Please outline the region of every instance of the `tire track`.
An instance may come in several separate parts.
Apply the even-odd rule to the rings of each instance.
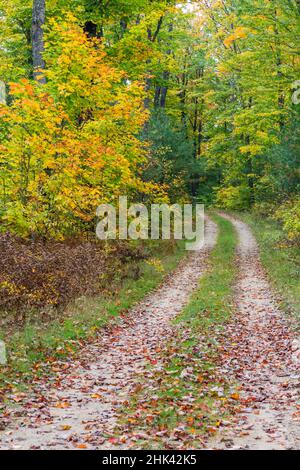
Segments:
[[[238,314],[231,324],[227,326],[222,339],[222,361],[221,372],[231,375],[232,380],[241,384],[241,393],[242,409],[228,429],[224,428],[212,445],[215,449],[249,449],[253,450],[300,449],[300,431],[299,420],[300,416],[299,395],[300,350],[299,343],[287,319],[277,306],[267,279],[260,262],[258,245],[247,224],[221,213],[221,215],[232,222],[239,236],[238,260],[240,271],[240,276],[236,289],[236,303]]]
[[[170,322],[182,309],[187,302],[193,289],[197,287],[199,279],[206,270],[209,253],[216,243],[217,227],[212,221],[206,220],[206,230],[205,245],[202,250],[191,253],[158,289],[150,294],[127,315],[121,319],[117,327],[110,333],[102,334],[99,340],[88,346],[82,352],[79,360],[71,364],[71,368],[65,373],[60,373],[56,378],[54,387],[41,384],[21,412],[22,418],[1,436],[1,449],[72,449],[76,448],[103,449],[111,447],[114,429],[117,423],[118,410],[125,404],[131,390],[136,384],[136,376],[143,372],[147,366],[155,361],[157,350],[172,335],[173,327]]]

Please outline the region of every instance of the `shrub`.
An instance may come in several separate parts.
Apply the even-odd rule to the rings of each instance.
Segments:
[[[216,200],[217,206],[225,209],[232,210],[241,210],[248,209],[250,205],[250,188],[245,185],[241,185],[239,186],[234,186],[224,187],[218,190]]]
[[[300,241],[300,197],[299,197],[287,202],[280,206],[280,207],[275,214],[275,218],[281,222],[289,240],[299,243]]]
[[[261,201],[263,202],[258,202],[254,204],[253,208],[253,212],[256,216],[261,217],[272,217],[274,214],[275,209],[276,211],[277,205],[271,202]]]
[[[75,240],[63,242],[33,240],[29,241],[7,233],[0,235],[0,311],[8,311],[25,312],[30,307],[36,308],[55,307],[62,307],[72,300],[86,294],[95,294],[108,286],[113,289],[115,278],[128,275],[126,271],[133,260],[138,265],[138,261],[146,256],[141,247],[120,242],[111,247],[106,246],[99,242],[95,242]]]

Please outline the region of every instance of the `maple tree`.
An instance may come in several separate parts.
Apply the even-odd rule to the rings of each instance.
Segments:
[[[106,59],[106,54],[98,39],[88,39],[73,17],[68,16],[67,20],[51,24],[51,31],[47,36],[45,48],[45,58],[49,68],[43,71],[48,80],[47,85],[34,85],[26,79],[10,84],[10,93],[13,98],[12,106],[2,106],[1,117],[3,132],[1,150],[1,175],[3,183],[3,219],[11,229],[23,235],[34,233],[49,237],[71,234],[85,227],[79,222],[93,222],[99,201],[110,201],[123,191],[147,191],[147,186],[139,180],[136,167],[143,159],[144,152],[142,144],[136,136],[146,117],[143,107],[143,88],[138,82],[127,82],[125,74],[113,68]],[[156,190],[152,185],[149,189]]]
[[[8,106],[1,109],[1,129],[2,221],[18,233],[27,234],[37,230],[51,237],[59,229],[52,229],[54,218],[62,228],[60,236],[90,228],[98,201],[111,201],[122,192],[130,194],[148,193],[148,198],[169,197],[173,202],[192,199],[233,209],[246,209],[253,206],[265,213],[276,212],[274,206],[284,204],[276,216],[284,222],[290,237],[298,238],[299,176],[299,106],[292,102],[293,84],[299,77],[299,4],[295,1],[204,0],[179,4],[172,0],[112,0],[108,2],[86,0],[0,1],[1,40],[0,73],[8,88]],[[30,154],[30,169],[24,165]]]

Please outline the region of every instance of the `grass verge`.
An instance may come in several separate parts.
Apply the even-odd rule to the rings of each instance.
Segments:
[[[175,333],[173,338],[158,355],[158,362],[155,368],[150,368],[144,383],[137,385],[137,390],[133,395],[129,407],[123,410],[119,434],[124,437],[124,429],[128,438],[136,442],[134,446],[158,449],[181,449],[201,447],[201,438],[208,433],[214,433],[222,425],[222,421],[237,399],[237,395],[225,378],[218,374],[216,366],[218,359],[218,337],[224,330],[224,325],[231,317],[233,311],[232,288],[236,276],[235,253],[237,238],[232,224],[218,216],[213,216],[219,227],[219,234],[217,244],[210,257],[210,265],[208,271],[200,281],[199,287],[184,310],[175,321]]]
[[[248,223],[257,239],[260,247],[261,257],[262,263],[266,270],[272,283],[276,290],[280,294],[282,301],[282,305],[284,310],[292,313],[299,323],[300,319],[300,248],[292,245],[286,242],[285,236],[279,224],[269,219],[259,217],[248,214],[240,216],[244,221]]]
[[[41,377],[46,378],[57,371],[57,362],[77,353],[86,341],[93,340],[101,328],[105,327],[127,311],[153,289],[158,286],[166,275],[174,269],[180,260],[186,254],[183,241],[174,245],[167,242],[148,242],[153,245],[149,248],[155,255],[155,259],[139,262],[140,274],[139,279],[129,278],[123,280],[115,294],[99,296],[92,298],[81,298],[69,305],[66,312],[61,315],[61,319],[57,318],[52,322],[46,325],[41,322],[29,322],[20,330],[11,334],[1,331],[0,337],[5,340],[8,354],[8,363],[6,367],[0,366],[0,400],[4,401],[5,399],[25,390],[32,384]]]

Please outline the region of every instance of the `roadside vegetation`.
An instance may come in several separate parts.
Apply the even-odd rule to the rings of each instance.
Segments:
[[[299,326],[300,316],[300,248],[298,244],[289,240],[286,235],[286,233],[281,224],[276,221],[256,215],[247,214],[242,217],[251,227],[259,243],[262,262],[276,290],[280,295],[284,311],[290,311],[296,318]]]
[[[97,335],[100,329],[110,325],[154,288],[158,286],[163,279],[178,263],[186,253],[184,242],[166,241],[162,243],[152,241],[146,244],[139,243],[132,247],[127,247],[127,256],[123,245],[123,258],[119,258],[121,250],[117,249],[118,255],[114,256],[114,252],[108,256],[109,264],[103,263],[102,275],[93,281],[94,295],[85,295],[59,308],[53,306],[43,311],[39,308],[34,309],[27,306],[21,317],[15,311],[16,321],[12,321],[12,313],[0,312],[1,337],[6,343],[8,358],[8,363],[6,367],[1,367],[0,376],[0,400],[8,393],[13,393],[17,390],[26,389],[36,378],[50,374],[57,369],[56,361],[76,354],[88,339],[92,341]],[[89,260],[91,270],[96,260]],[[81,282],[87,281],[83,277]],[[105,250],[102,255],[105,259]]]

